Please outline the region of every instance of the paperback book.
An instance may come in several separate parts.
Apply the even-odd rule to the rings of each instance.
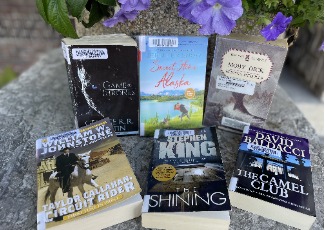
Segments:
[[[208,41],[208,37],[172,36],[138,36],[138,44],[140,52],[139,63],[140,87],[140,136],[153,136],[155,129],[162,128],[182,129],[202,127],[204,98],[206,71],[207,49]]]
[[[139,134],[139,82],[137,64],[137,45],[135,40],[124,34],[112,34],[110,35],[86,36],[79,39],[64,38],[62,41],[62,47],[67,69],[70,91],[72,99],[75,118],[76,127],[81,127],[102,119],[106,117],[110,118],[114,128],[115,133],[118,135]]]
[[[308,143],[308,139],[288,135],[267,130],[251,126],[246,126],[238,152],[238,157],[234,173],[229,186],[229,195],[233,206],[243,209],[273,220],[301,229],[310,229],[316,218],[315,209],[310,156]]]
[[[253,125],[259,127],[263,127],[269,111],[287,53],[287,43],[285,39],[269,42],[265,42],[264,38],[259,36],[237,35],[233,35],[222,37],[217,36],[207,97],[203,124],[207,126],[217,126],[220,128],[241,132],[246,125]]]
[[[147,228],[170,229],[228,229],[230,221],[229,213],[230,205],[222,160],[217,139],[216,131],[214,127],[201,128],[184,130],[174,130],[158,129],[155,131],[153,148],[152,153],[152,160],[149,168],[147,192],[145,196],[142,211],[142,225]]]
[[[38,230],[47,228],[54,229],[100,229],[140,216],[141,212],[142,200],[140,193],[141,189],[119,141],[114,132],[113,127],[108,118],[106,118],[79,129],[77,129],[51,136],[41,138],[36,141],[37,179],[38,192],[37,197],[37,216]]]

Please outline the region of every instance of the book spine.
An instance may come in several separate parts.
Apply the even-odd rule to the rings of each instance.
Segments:
[[[71,101],[72,99],[72,105],[74,117],[75,127],[77,128],[79,127],[77,119],[77,111],[76,104],[77,106],[76,99],[74,96],[75,94],[72,80],[73,74],[73,69],[71,65],[71,57],[72,59],[71,50],[70,46],[67,45],[63,42],[61,42],[61,45],[65,62],[67,73],[68,83],[70,91]]]
[[[139,85],[139,109],[140,107],[139,115],[139,135],[141,136],[145,136],[145,123],[141,122],[141,81],[143,76],[140,74],[142,74],[141,67],[141,62],[143,58],[143,54],[146,50],[146,36],[139,36],[137,37],[138,49],[138,67]]]

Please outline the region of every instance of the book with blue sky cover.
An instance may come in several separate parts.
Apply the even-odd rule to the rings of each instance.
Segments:
[[[140,136],[153,136],[155,129],[160,128],[171,128],[175,129],[194,128],[202,127],[204,96],[206,71],[208,37],[198,36],[139,36],[138,39],[140,53],[139,60],[140,90]]]
[[[239,208],[252,212],[256,214],[300,229],[309,229],[316,219],[312,179],[311,164],[309,148],[307,139],[288,135],[267,130],[247,125],[244,129],[244,134],[238,152],[237,164],[229,185],[229,194],[232,205]]]

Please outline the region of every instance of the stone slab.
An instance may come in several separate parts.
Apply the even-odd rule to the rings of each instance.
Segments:
[[[36,229],[36,194],[37,190],[36,179],[35,140],[41,137],[69,130],[74,128],[72,107],[65,67],[61,50],[57,49],[48,53],[15,81],[0,90],[0,178],[0,229]],[[311,229],[324,229],[324,186],[323,179],[324,163],[323,146],[312,127],[282,89],[278,87],[265,128],[277,131],[308,138],[310,142],[310,147],[313,175],[317,219]],[[141,186],[145,191],[146,183],[146,177],[148,169],[152,144],[152,138],[145,138],[137,136],[119,138],[125,150]],[[232,207],[230,230],[247,229],[268,229],[272,230],[295,229],[290,227],[248,212]],[[228,181],[234,169],[237,150],[240,140],[240,135],[218,130],[219,140],[226,172]],[[137,218],[106,229],[141,229],[141,218]]]

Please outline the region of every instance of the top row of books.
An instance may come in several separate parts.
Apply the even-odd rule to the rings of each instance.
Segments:
[[[135,39],[123,34],[111,34],[113,35],[88,36],[78,39],[72,39],[66,38],[62,40],[62,47],[68,73],[69,85],[72,98],[76,127],[81,127],[109,116],[117,135],[126,135],[139,134],[143,136],[153,136],[155,129],[181,129],[198,128],[204,126],[217,126],[233,130],[241,130],[244,126],[249,124],[261,127],[266,119],[285,59],[287,51],[287,45],[285,40],[278,40],[274,42],[264,42],[262,38],[256,37],[235,35],[224,37],[217,37],[209,82],[206,82],[207,70],[208,37],[198,36],[139,36]]]

